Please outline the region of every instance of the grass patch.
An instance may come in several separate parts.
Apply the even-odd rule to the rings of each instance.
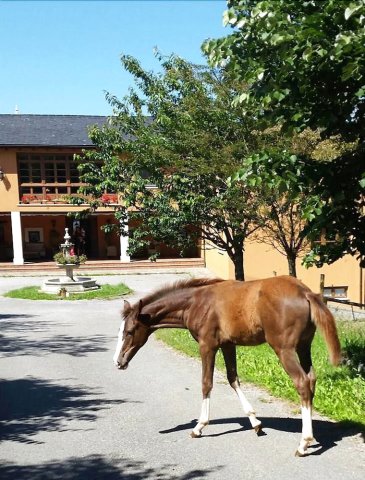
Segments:
[[[321,336],[316,334],[312,347],[312,357],[317,376],[317,382],[314,406],[317,411],[335,420],[355,422],[365,429],[365,373],[363,369],[365,353],[365,323],[340,321],[338,325],[339,334],[346,358],[345,364],[339,367],[333,367],[329,364],[327,348]],[[238,347],[237,352],[237,363],[239,376],[244,381],[253,383],[263,387],[275,396],[296,402],[299,398],[291,380],[283,369],[275,354],[268,345],[264,344],[256,347]],[[174,348],[192,357],[200,357],[198,346],[187,330],[179,330],[167,329],[156,332],[157,337]],[[216,365],[218,369],[225,371],[223,356],[219,350],[216,360]]]
[[[121,283],[116,285],[104,284],[97,290],[93,290],[88,292],[71,294],[69,297],[63,297],[58,295],[41,292],[37,286],[26,287],[10,291],[4,294],[5,297],[20,299],[35,300],[63,300],[67,301],[72,300],[106,299],[113,299],[133,292],[125,284]]]

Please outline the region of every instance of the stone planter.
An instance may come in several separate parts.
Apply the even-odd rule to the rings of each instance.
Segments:
[[[73,271],[75,268],[79,268],[80,264],[77,263],[73,264],[61,264],[59,263],[56,265],[60,268],[64,268],[66,276],[70,278],[73,282],[74,280],[73,275]]]

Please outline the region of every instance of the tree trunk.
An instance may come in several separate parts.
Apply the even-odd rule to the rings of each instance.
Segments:
[[[289,270],[289,275],[295,277],[297,277],[296,266],[296,255],[287,255],[288,266]]]
[[[244,275],[244,254],[243,249],[242,249],[235,252],[233,257],[232,260],[234,264],[235,270],[235,279],[238,280],[243,281],[245,280]]]

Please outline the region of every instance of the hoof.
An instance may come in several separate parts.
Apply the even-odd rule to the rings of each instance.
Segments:
[[[303,453],[298,450],[296,450],[295,455],[295,457],[305,457],[306,455],[306,453]]]
[[[197,434],[193,431],[190,433],[191,438],[199,438],[203,435],[201,433]]]
[[[258,424],[260,425],[256,425],[254,428],[255,433],[258,435],[260,435],[262,432],[262,424]]]

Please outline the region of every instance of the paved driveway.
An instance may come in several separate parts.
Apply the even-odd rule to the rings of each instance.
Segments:
[[[310,450],[314,453],[308,458],[295,458],[293,454],[299,441],[301,421],[293,406],[274,400],[267,394],[251,386],[245,386],[247,395],[256,408],[265,428],[265,436],[257,437],[242,416],[240,405],[221,374],[217,374],[212,399],[212,420],[202,439],[190,439],[189,434],[199,413],[201,403],[199,362],[181,356],[153,339],[142,349],[125,372],[117,371],[112,362],[119,322],[120,300],[63,302],[14,300],[0,297],[1,361],[0,382],[1,410],[0,479],[46,479],[132,479],[274,479],[361,479],[364,473],[364,448],[359,436],[319,416],[315,416],[314,429],[318,443]],[[174,279],[175,275],[132,275],[120,277],[99,277],[100,282],[114,283],[123,280],[135,290],[134,298],[141,296],[156,286]],[[41,284],[40,277],[0,278],[0,293],[23,284]]]

